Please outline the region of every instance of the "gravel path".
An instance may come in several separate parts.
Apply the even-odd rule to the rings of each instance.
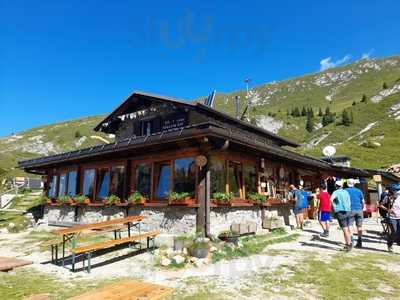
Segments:
[[[199,268],[192,267],[178,270],[164,270],[155,266],[155,256],[148,253],[133,255],[133,251],[129,249],[120,250],[94,258],[92,264],[95,266],[90,274],[83,272],[77,272],[73,273],[62,267],[56,266],[45,262],[50,258],[50,252],[40,252],[37,245],[29,246],[32,252],[28,255],[24,254],[24,239],[29,233],[10,234],[3,231],[0,235],[0,256],[12,256],[32,260],[34,264],[27,267],[51,274],[63,280],[80,278],[95,279],[107,279],[121,277],[136,277],[147,281],[164,284],[174,287],[181,287],[185,280],[193,278],[199,281],[210,278],[217,278],[216,282],[228,289],[230,284],[232,290],[238,288],[237,284],[232,285],[239,282],[243,286],[250,282],[255,274],[275,271],[282,265],[286,266],[298,263],[308,252],[319,256],[326,261],[343,249],[343,236],[335,220],[331,225],[331,233],[329,238],[319,238],[321,229],[317,221],[311,221],[304,231],[295,231],[301,235],[297,241],[269,245],[262,254],[226,261],[220,261],[214,264],[206,265]],[[381,226],[376,219],[367,219],[364,223],[365,232],[363,249],[355,249],[353,253],[370,252],[386,252],[386,243],[376,234],[381,231]],[[101,264],[108,260],[115,260],[111,263]],[[82,267],[81,262],[77,267]],[[123,259],[117,260],[118,256]],[[395,251],[400,252],[396,247]]]

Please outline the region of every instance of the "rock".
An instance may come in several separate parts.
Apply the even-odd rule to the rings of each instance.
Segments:
[[[209,263],[209,259],[207,258],[203,258],[201,259],[197,259],[194,263],[195,266],[199,268],[200,267],[202,267],[208,264]]]
[[[189,260],[190,263],[195,264],[196,263],[198,259],[195,257],[190,257]]]
[[[8,228],[11,229],[15,228],[17,226],[13,223],[11,221],[8,225]]]
[[[162,257],[160,262],[161,266],[169,266],[171,264],[171,260],[170,259],[166,257]]]
[[[181,264],[185,262],[185,258],[183,256],[179,255],[175,255],[173,258],[173,261],[177,264]]]
[[[173,257],[178,253],[176,252],[171,248],[169,248],[166,250],[166,254],[168,258],[172,258]]]
[[[212,246],[211,246],[209,250],[211,252],[216,252],[218,249],[216,247]]]
[[[204,263],[203,259],[197,259],[194,263],[194,265],[198,268],[202,267],[203,265],[204,267]]]

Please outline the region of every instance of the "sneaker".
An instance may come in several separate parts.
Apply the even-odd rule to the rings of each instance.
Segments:
[[[347,252],[351,252],[353,248],[353,244],[351,244],[347,246]]]
[[[322,237],[329,237],[329,232],[325,232],[327,231],[324,232],[319,235]]]

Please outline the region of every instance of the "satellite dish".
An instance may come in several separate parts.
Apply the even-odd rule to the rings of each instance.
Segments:
[[[336,152],[336,148],[332,146],[327,146],[325,147],[324,147],[322,151],[325,156],[328,157],[332,157]]]

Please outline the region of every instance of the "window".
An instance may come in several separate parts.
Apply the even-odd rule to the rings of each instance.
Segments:
[[[155,171],[155,193],[156,199],[166,199],[168,196],[170,192],[171,188],[170,189],[171,175],[171,166],[169,162],[163,162],[159,163],[156,163],[154,173]]]
[[[72,171],[68,172],[68,180],[67,195],[71,196],[75,196],[77,191],[77,171]]]
[[[147,120],[149,121],[142,121],[142,125],[141,134],[142,136],[146,136],[150,135],[153,131],[153,127],[152,120]]]
[[[226,173],[225,160],[213,158],[212,157],[210,161],[211,181],[211,192],[212,194],[218,192],[225,192],[226,190]]]
[[[113,194],[119,196],[117,197],[123,198],[124,190],[124,186],[125,168],[122,166],[116,166],[111,168],[110,190],[110,194]]]
[[[234,197],[241,198],[242,196],[242,186],[243,188],[242,181],[242,166],[240,162],[230,161],[229,162],[228,177],[229,187],[229,191],[234,193]]]
[[[175,160],[174,165],[174,192],[187,192],[194,195],[195,187],[196,166],[193,158],[184,158]]]
[[[93,199],[94,193],[94,188],[95,170],[93,169],[87,169],[84,171],[83,182],[83,194],[87,196],[91,199]]]
[[[60,176],[59,184],[59,188],[58,195],[59,197],[67,195],[66,194],[67,177],[67,175],[66,173],[62,173]]]
[[[250,193],[256,193],[257,191],[257,173],[256,166],[248,164],[244,164],[243,168],[243,172],[244,182],[246,194],[247,195]]]
[[[51,175],[51,181],[49,182],[48,197],[51,198],[56,198],[58,176],[57,175],[53,175],[52,177]]]
[[[149,198],[150,198],[151,190],[151,165],[143,163],[144,164],[140,164],[136,165],[135,175],[135,184],[136,190],[140,192],[144,197]]]
[[[105,198],[109,195],[109,194],[110,172],[108,168],[100,168],[102,169],[98,169],[97,178],[96,200],[101,200]]]

